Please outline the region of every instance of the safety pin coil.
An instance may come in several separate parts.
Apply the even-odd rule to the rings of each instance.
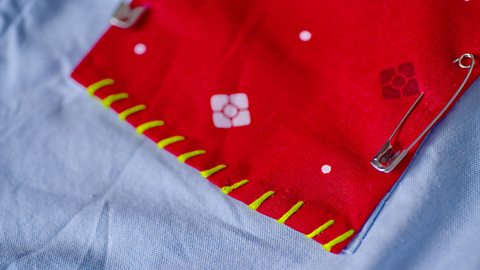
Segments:
[[[464,69],[468,69],[466,76],[461,85],[441,111],[437,115],[429,124],[412,142],[409,146],[404,149],[395,152],[393,148],[392,140],[401,128],[408,117],[423,97],[424,93],[422,92],[401,120],[391,135],[370,162],[373,167],[379,171],[386,173],[391,172],[403,159],[408,153],[428,132],[443,115],[456,99],[466,84],[471,74],[475,64],[475,59],[473,55],[468,53],[462,55],[452,63],[458,63],[459,67]],[[465,59],[471,59],[469,64],[464,63]]]

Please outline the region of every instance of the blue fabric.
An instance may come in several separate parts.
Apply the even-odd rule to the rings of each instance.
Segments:
[[[177,162],[176,158],[164,151],[158,151],[153,143],[137,135],[134,130],[87,95],[84,89],[70,80],[69,73],[104,30],[117,3],[113,0],[0,0],[0,269],[318,269],[480,269],[480,237],[477,230],[480,219],[480,124],[480,81],[469,89],[448,115],[430,134],[410,167],[377,216],[358,249],[353,255],[335,255],[327,253],[314,241],[251,210],[221,193],[194,170]]]

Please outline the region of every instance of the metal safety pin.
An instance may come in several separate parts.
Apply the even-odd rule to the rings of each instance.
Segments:
[[[466,76],[462,83],[452,97],[445,106],[430,123],[413,141],[407,148],[398,151],[394,151],[392,143],[392,140],[401,128],[408,117],[423,97],[424,93],[422,92],[407,112],[388,139],[375,156],[370,162],[373,167],[379,171],[386,173],[391,172],[403,159],[408,153],[429,131],[442,116],[455,100],[462,90],[467,82],[471,74],[475,64],[475,59],[472,54],[466,53],[461,56],[452,62],[454,63],[458,63],[459,67],[465,69],[469,69]],[[466,65],[463,61],[466,59],[470,59],[470,63]]]
[[[143,13],[145,12],[146,8],[141,6],[132,9],[128,3],[122,2],[118,6],[116,11],[110,21],[111,25],[121,28],[125,28],[123,29],[129,28],[136,23]]]

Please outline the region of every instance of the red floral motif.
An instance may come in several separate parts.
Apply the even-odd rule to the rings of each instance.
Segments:
[[[415,72],[414,67],[412,63],[405,63],[395,67],[386,69],[380,72],[380,83],[382,87],[382,91],[384,99],[392,99],[399,98],[403,95],[404,96],[411,96],[419,93],[419,88],[418,83],[415,77]]]

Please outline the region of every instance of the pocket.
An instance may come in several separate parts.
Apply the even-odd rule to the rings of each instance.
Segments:
[[[452,62],[462,54],[479,52],[475,42],[480,36],[469,29],[480,28],[480,21],[475,19],[480,7],[463,3],[429,3],[414,1],[396,1],[386,5],[377,5],[367,1],[335,1],[327,3],[295,3],[278,1],[214,1],[207,4],[171,1],[157,1],[149,5],[143,16],[133,25],[112,26],[92,49],[74,71],[72,77],[87,88],[88,92],[136,128],[137,132],[153,140],[160,149],[165,149],[177,156],[180,161],[193,167],[223,192],[245,203],[249,208],[271,217],[320,243],[328,251],[340,253],[363,227],[405,170],[423,137],[414,145],[395,169],[388,173],[377,171],[369,163],[418,97],[423,97],[399,134],[400,146],[409,144],[434,121],[465,78],[465,71]],[[141,7],[145,1],[133,1],[133,7]],[[478,76],[478,67],[470,78]]]

